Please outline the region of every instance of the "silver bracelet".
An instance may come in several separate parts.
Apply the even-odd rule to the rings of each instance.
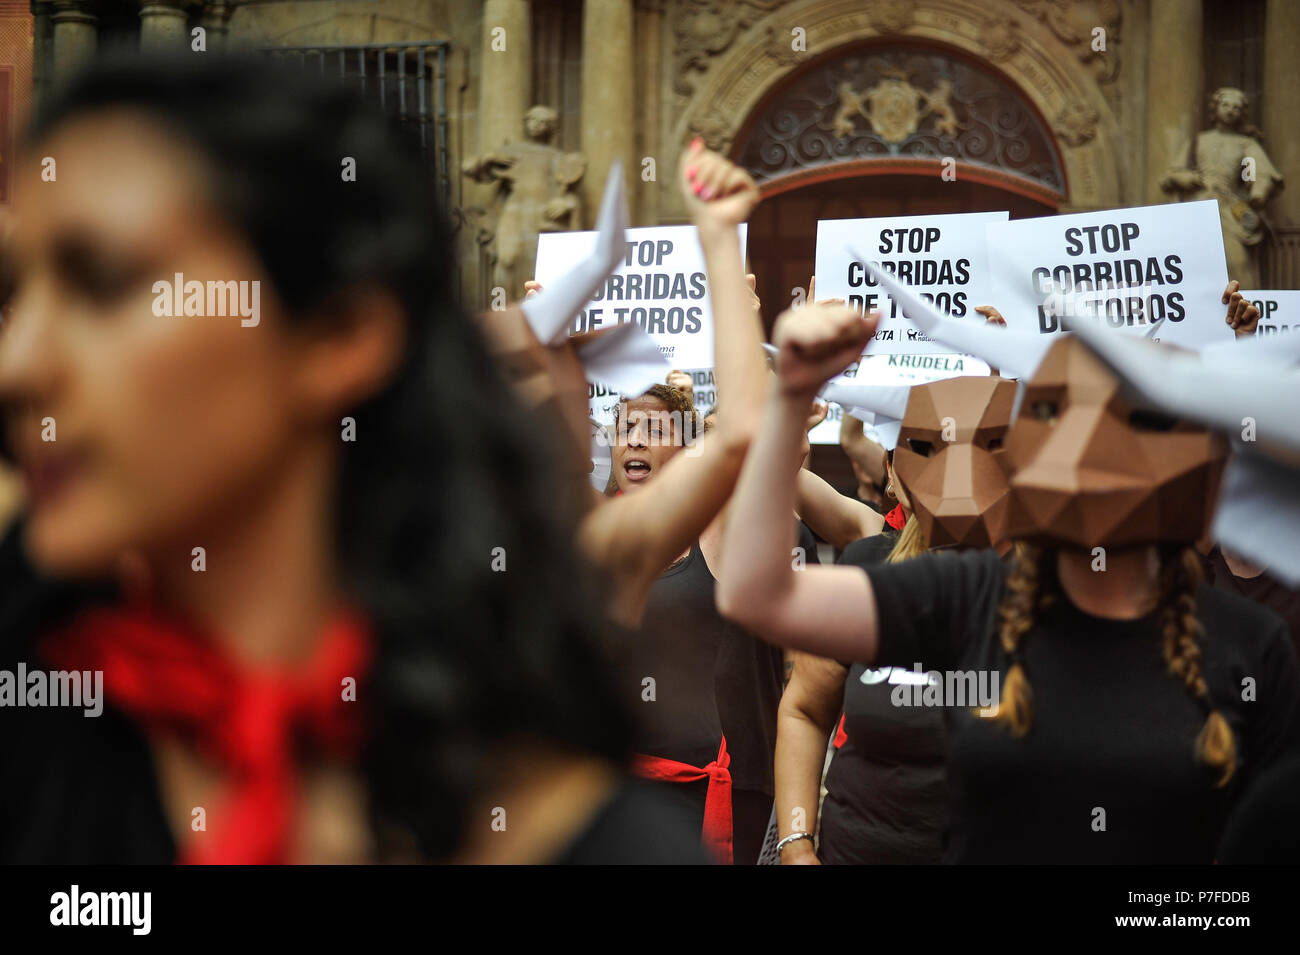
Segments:
[[[776,850],[779,856],[783,849],[789,844],[802,839],[813,840],[813,835],[808,832],[796,832],[783,838],[777,843]]]

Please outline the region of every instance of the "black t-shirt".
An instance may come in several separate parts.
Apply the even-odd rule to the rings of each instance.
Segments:
[[[925,677],[899,668],[870,669],[853,663],[845,683],[843,709],[846,740],[833,755],[825,780],[826,794],[820,814],[819,857],[824,864],[908,864],[940,862],[941,836],[946,808],[943,713],[935,708],[894,706],[890,698],[895,686],[912,684]],[[837,563],[868,568],[884,561],[894,545],[896,534],[883,534],[850,543]]]
[[[1203,586],[1198,593],[1198,615],[1206,634],[1199,640],[1202,670],[1215,705],[1234,731],[1238,754],[1237,769],[1227,787],[1215,788],[1216,772],[1196,759],[1194,745],[1207,711],[1166,668],[1156,616],[1121,622],[1088,616],[1063,599],[1043,611],[1020,643],[1020,658],[1033,693],[1033,724],[1023,739],[978,716],[967,706],[945,706],[951,825],[944,842],[946,861],[985,863],[1211,863],[1230,809],[1251,781],[1300,745],[1300,672],[1283,622],[1268,610],[1221,591]],[[869,569],[879,613],[879,649],[873,665],[909,667],[918,660],[929,670],[982,672],[1004,678],[1009,666],[996,634],[995,617],[1006,570],[993,551],[982,552],[929,556]]]
[[[638,716],[641,730],[635,747],[642,753],[701,767],[715,760],[725,732],[733,787],[733,829],[736,863],[754,863],[765,833],[774,789],[773,770],[777,710],[783,687],[783,652],[720,617],[715,604],[716,582],[696,542],[687,557],[664,572],[652,587],[639,633],[618,660],[619,689],[629,708]],[[702,820],[707,783],[668,784],[672,794]],[[808,529],[800,523],[798,541],[805,563],[818,563],[815,540]],[[645,680],[653,678],[654,698],[650,700]]]
[[[1261,604],[1279,615],[1287,625],[1296,651],[1300,656],[1300,588],[1289,588],[1266,571],[1253,578],[1236,577],[1228,566],[1220,550],[1216,546],[1204,560],[1207,582],[1216,587],[1232,592]]]
[[[857,566],[865,568],[885,561],[897,541],[898,533],[891,530],[886,530],[881,533],[854,541],[847,545],[837,558],[836,563]]]

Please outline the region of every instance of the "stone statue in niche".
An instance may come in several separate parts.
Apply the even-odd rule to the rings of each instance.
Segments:
[[[1219,205],[1229,276],[1240,281],[1243,289],[1259,289],[1260,276],[1252,250],[1263,238],[1265,222],[1262,215],[1265,205],[1283,185],[1283,178],[1263,147],[1259,130],[1247,123],[1248,99],[1240,89],[1225,87],[1215,91],[1210,98],[1210,111],[1214,127],[1199,133],[1189,147],[1185,165],[1170,170],[1161,180],[1160,189],[1183,200],[1216,199]]]
[[[525,141],[509,144],[463,163],[462,173],[478,182],[499,184],[500,212],[495,230],[493,284],[503,287],[511,300],[523,295],[523,281],[531,277],[539,232],[579,230],[583,227],[580,200],[575,190],[586,171],[586,159],[579,153],[565,153],[550,145],[558,119],[556,112],[549,107],[538,105],[528,110],[524,117]]]

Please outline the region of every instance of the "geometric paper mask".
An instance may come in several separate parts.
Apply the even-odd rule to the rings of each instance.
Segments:
[[[1293,366],[1300,354],[1295,335],[1241,340],[1229,348],[1201,351],[1199,356],[1100,332],[1081,324],[1076,334],[1124,383],[1128,393],[1145,407],[1163,411],[1174,409],[1181,415],[1215,429],[1231,438],[1234,452],[1227,465],[1211,534],[1223,547],[1263,567],[1290,586],[1300,586],[1300,412],[1300,375]]]
[[[1009,539],[1087,549],[1169,543],[1190,544],[1204,537],[1212,517],[1228,449],[1223,437],[1184,420],[1146,411],[1128,397],[1118,377],[1078,338],[1070,334],[1053,343],[1026,386],[1017,417],[1007,435],[1005,463],[1011,475],[1006,533]]]
[[[973,548],[998,547],[1004,542],[1008,507],[1007,472],[1001,461],[1016,391],[1015,382],[997,377],[964,376],[912,386],[893,459],[893,468],[910,502],[928,548],[950,547]]]

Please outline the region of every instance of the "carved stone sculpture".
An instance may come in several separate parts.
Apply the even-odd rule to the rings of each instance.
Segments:
[[[511,144],[464,162],[462,173],[478,182],[499,182],[502,200],[495,232],[493,283],[504,288],[509,299],[521,296],[523,282],[530,277],[536,255],[537,237],[540,232],[577,230],[583,227],[580,203],[575,187],[585,173],[587,160],[579,153],[565,153],[549,145],[557,122],[556,111],[544,106],[533,106],[524,116],[525,141]]]
[[[1263,239],[1264,222],[1260,214],[1271,197],[1283,184],[1283,178],[1261,145],[1259,131],[1246,122],[1248,101],[1242,90],[1224,87],[1215,91],[1210,100],[1211,117],[1215,127],[1200,132],[1189,148],[1185,165],[1170,170],[1160,182],[1162,190],[1186,200],[1214,198],[1219,202],[1229,276],[1240,281],[1243,288],[1258,288],[1260,279],[1251,249]]]

